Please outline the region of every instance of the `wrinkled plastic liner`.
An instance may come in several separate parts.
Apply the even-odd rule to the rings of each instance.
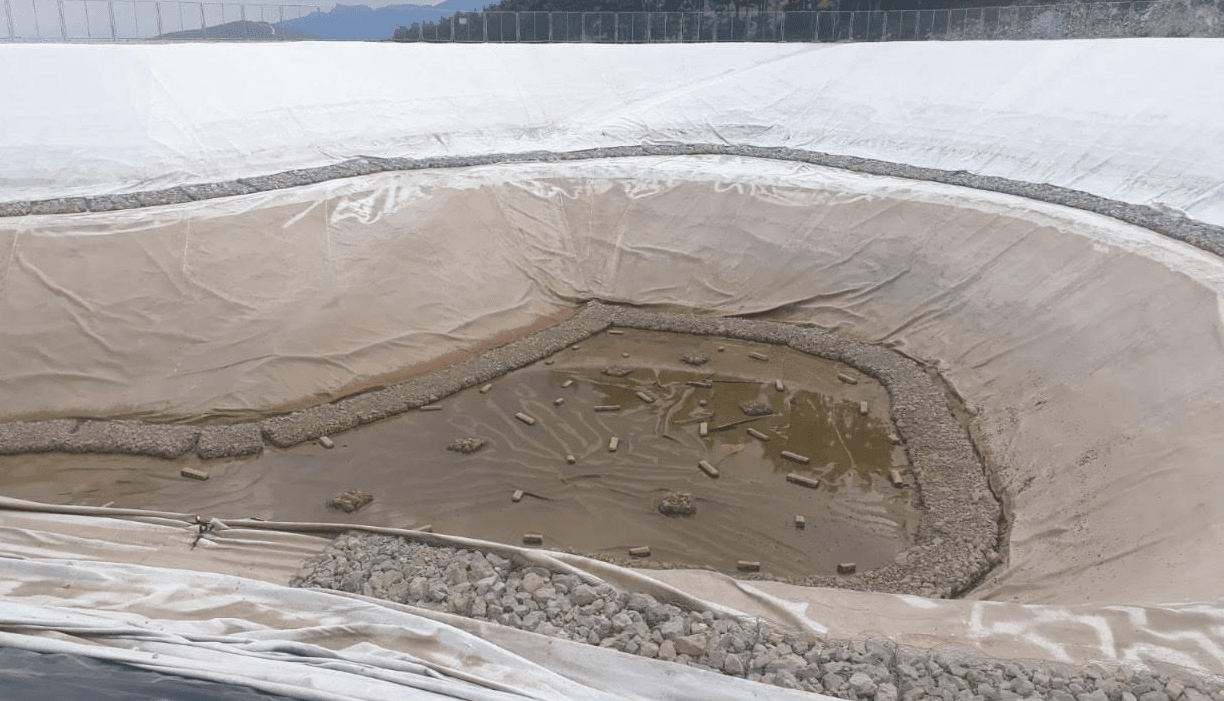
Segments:
[[[1090,211],[1140,226],[1224,257],[1224,227],[1199,222],[1176,211],[1118,201],[1066,187],[910,165],[874,159],[846,156],[789,148],[709,144],[676,144],[609,147],[563,152],[544,151],[421,159],[360,157],[329,166],[301,169],[219,183],[184,186],[140,193],[0,203],[0,217],[111,211],[262,192],[381,172],[463,167],[510,163],[541,162],[649,156],[726,155],[792,161],[879,175],[930,181],[1008,194]]]

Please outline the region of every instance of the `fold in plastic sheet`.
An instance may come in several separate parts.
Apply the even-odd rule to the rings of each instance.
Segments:
[[[337,162],[357,155],[423,157],[587,148],[640,143],[681,142],[785,146],[1066,186],[1137,204],[1164,203],[1205,221],[1224,225],[1224,121],[1224,93],[1206,77],[1224,74],[1221,39],[1109,39],[1064,41],[910,42],[825,45],[448,45],[351,43],[104,45],[7,45],[0,48],[0,83],[7,98],[0,106],[0,201],[123,192],[253,176]]]
[[[149,653],[159,652],[164,670],[174,657],[222,658],[227,654],[267,654],[293,646],[308,658],[317,658],[320,646],[336,652],[360,651],[364,658],[398,659],[401,652],[426,665],[449,667],[454,649],[472,651],[462,636],[449,638],[450,653],[436,651],[443,636],[388,635],[389,627],[404,625],[421,630],[412,613],[464,630],[530,664],[510,663],[477,650],[475,654],[530,675],[534,664],[588,685],[636,698],[650,688],[649,677],[669,676],[682,691],[666,698],[700,698],[711,683],[707,675],[632,657],[465,618],[345,595],[280,588],[302,562],[330,541],[317,535],[218,524],[191,549],[196,530],[186,517],[156,520],[7,510],[41,507],[6,499],[0,512],[0,558],[4,558],[8,589],[0,589],[1,631],[31,635],[47,632],[30,629],[34,623],[80,636],[90,627],[136,625],[173,633],[178,639],[159,638],[131,659],[149,666]],[[951,646],[993,656],[1079,663],[1165,663],[1200,672],[1224,674],[1224,601],[1173,606],[1029,605],[999,602],[943,600],[801,587],[766,581],[743,581],[707,571],[640,571],[571,555],[432,534],[425,538],[458,547],[481,546],[557,569],[571,569],[627,589],[730,615],[755,615],[788,627],[800,627],[833,640],[883,636],[921,649]],[[33,648],[52,642],[9,639],[0,643]],[[729,693],[748,695],[753,687],[735,686]],[[194,644],[210,648],[200,653],[186,651]],[[760,687],[767,698],[774,688]]]
[[[8,599],[0,603],[0,645],[44,652],[69,652],[183,677],[248,686],[293,698],[377,701],[383,699],[463,699],[472,701],[670,699],[812,698],[806,694],[770,688],[708,672],[672,670],[670,665],[593,647],[520,633],[519,645],[536,653],[527,657],[446,624],[387,605],[317,590],[293,589],[226,576],[97,563],[84,570],[65,562],[13,562],[1,589]],[[573,647],[569,654],[603,660],[584,668],[584,681],[567,679],[565,662],[551,663],[549,649],[555,646]]]
[[[515,699],[617,701],[668,699],[679,701],[828,698],[763,685],[605,649],[508,629],[486,636],[479,625],[471,632],[453,626],[455,617],[348,595],[311,589],[295,589],[229,575],[119,563],[73,561],[45,557],[38,560],[4,560],[5,576],[0,583],[0,645],[28,650],[77,654],[183,677],[248,686],[289,697],[314,700],[449,699],[496,701]],[[113,546],[98,540],[94,552],[106,552]]]

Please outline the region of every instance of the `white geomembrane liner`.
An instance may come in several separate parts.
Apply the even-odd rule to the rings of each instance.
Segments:
[[[811,44],[603,45],[441,45],[338,42],[273,45],[189,43],[139,46],[9,45],[0,50],[0,200],[121,192],[236,178],[333,163],[356,155],[426,157],[678,142],[785,146],[1064,186],[1139,204],[1164,203],[1209,223],[1224,224],[1224,93],[1212,78],[1224,74],[1224,39],[1119,39],[1105,40]]]
[[[565,555],[557,560],[643,591],[668,584],[705,605],[765,616],[839,638],[878,633],[924,647],[956,642],[995,655],[1071,660],[1158,660],[1224,674],[1224,479],[1224,262],[1208,253],[1103,216],[1003,195],[796,164],[728,157],[677,157],[515,165],[385,174],[207,202],[126,212],[0,219],[0,416],[240,416],[332,394],[538,321],[587,298],[815,323],[853,338],[884,343],[938,367],[968,403],[984,454],[997,466],[1016,515],[1007,562],[966,601],[944,601],[744,582],[708,572],[636,572]],[[331,162],[352,155],[424,155],[583,147],[648,139],[755,134],[754,140],[1067,185],[1134,202],[1165,201],[1207,221],[1224,221],[1219,169],[1221,91],[1190,92],[1170,67],[1224,62],[1213,40],[1092,42],[706,47],[690,56],[668,47],[448,47],[319,46],[229,46],[209,65],[204,44],[142,47],[0,47],[0,75],[29,109],[0,101],[0,200],[213,180]],[[326,541],[316,536],[221,528],[193,551],[190,517],[38,514],[7,501],[0,512],[0,644],[140,657],[139,665],[201,676],[215,673],[311,698],[432,698],[442,693],[467,698],[788,698],[784,690],[353,596],[276,586]],[[905,50],[947,57],[966,89],[890,80],[854,94],[853,71],[888,73]],[[471,49],[446,81],[398,68],[402,56],[455,57]],[[302,83],[270,68],[225,79],[260,56],[301,61]],[[336,95],[304,80],[328,58],[352,85]],[[50,91],[34,78],[63,64],[82,89]],[[380,79],[388,61],[411,93]],[[542,58],[585,48],[590,62]],[[105,631],[114,635],[68,638],[53,631]],[[135,626],[159,631],[136,640],[124,633]],[[821,73],[810,68],[836,57],[846,62]],[[1128,81],[1151,72],[1147,94]],[[923,107],[905,95],[938,95]]]

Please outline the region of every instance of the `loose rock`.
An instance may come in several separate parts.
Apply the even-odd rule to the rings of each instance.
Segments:
[[[477,452],[487,444],[486,439],[474,436],[455,438],[447,447],[447,450],[464,454],[471,454]]]
[[[354,513],[372,502],[374,499],[372,495],[366,492],[358,490],[347,490],[329,499],[327,503],[327,507],[339,509],[347,513]]]
[[[767,415],[772,413],[772,408],[767,404],[763,402],[754,400],[750,400],[740,403],[739,408],[745,415],[753,417]]]
[[[669,516],[690,516],[696,513],[697,508],[691,493],[678,492],[668,491],[659,500],[656,506],[657,510],[664,515]]]

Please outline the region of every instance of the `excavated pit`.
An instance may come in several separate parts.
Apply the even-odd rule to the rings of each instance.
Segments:
[[[645,567],[702,567],[803,583],[948,596],[963,590],[997,561],[999,506],[985,496],[985,473],[938,387],[919,366],[897,354],[810,329],[769,322],[654,313],[593,303],[568,320],[397,386],[265,421],[260,430],[275,446],[251,458],[240,441],[227,460],[180,457],[172,467],[146,457],[27,455],[0,458],[8,494],[32,500],[158,510],[211,510],[274,521],[339,522],[397,528],[426,525],[448,534],[506,542],[525,542]],[[51,421],[0,425],[6,452],[62,451],[82,431]],[[902,440],[908,437],[921,447],[935,440],[948,455],[959,451],[970,460],[909,464]],[[693,494],[698,513],[677,518],[660,514],[657,501],[670,491]],[[84,421],[96,435],[164,430],[154,423]],[[356,412],[378,409],[386,418],[338,434],[329,427],[353,425]],[[892,423],[889,391],[904,400],[900,426]]]
[[[513,371],[490,385],[471,387],[442,399],[439,411],[413,411],[330,437],[334,450],[315,443],[265,451],[257,458],[224,461],[183,459],[211,477],[202,483],[175,478],[162,461],[94,455],[0,458],[0,483],[8,494],[37,501],[187,512],[204,506],[233,515],[302,522],[344,521],[371,526],[404,527],[429,522],[438,532],[517,544],[525,533],[542,534],[545,546],[601,556],[647,567],[705,567],[735,573],[739,561],[755,561],[764,575],[791,579],[836,574],[838,566],[853,562],[862,573],[887,565],[914,542],[920,518],[913,474],[891,421],[886,388],[850,366],[766,343],[619,328]],[[695,514],[670,518],[659,512],[658,501],[670,491],[690,494]],[[335,495],[351,487],[372,495],[372,503]],[[522,411],[538,421],[530,427],[514,417]],[[699,468],[702,461],[716,470],[716,479]],[[709,359],[699,365],[684,362],[696,355]],[[745,413],[755,402],[765,413]],[[617,364],[628,372],[607,374]]]

